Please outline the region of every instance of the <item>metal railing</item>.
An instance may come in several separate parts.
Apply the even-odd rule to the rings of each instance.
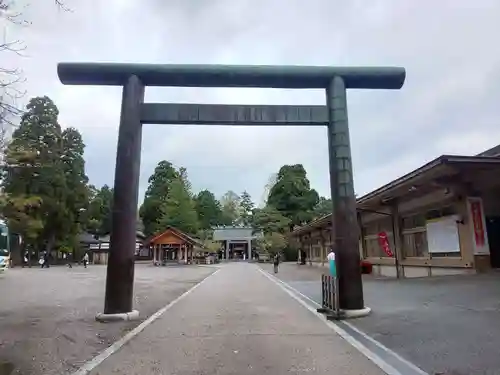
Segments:
[[[321,277],[322,293],[322,306],[316,310],[317,312],[325,314],[327,319],[332,320],[336,320],[341,318],[341,314],[339,309],[338,290],[338,282],[337,277],[332,276],[323,274]]]

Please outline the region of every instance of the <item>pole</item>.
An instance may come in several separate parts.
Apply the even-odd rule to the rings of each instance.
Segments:
[[[117,150],[113,200],[112,224],[107,272],[104,314],[119,314],[132,312],[133,302],[134,262],[137,208],[138,202],[142,128],[140,118],[140,111],[144,98],[144,86],[137,76],[130,76],[123,88],[122,101]]]
[[[358,230],[352,168],[348,122],[346,88],[344,80],[337,75],[331,81],[326,91],[328,112],[328,142],[331,196],[333,205],[332,214],[332,240],[337,255],[338,271],[338,289],[339,307],[343,310],[355,310],[364,308],[363,293],[358,238]]]

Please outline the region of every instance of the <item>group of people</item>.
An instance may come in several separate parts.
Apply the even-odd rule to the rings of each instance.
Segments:
[[[52,257],[50,253],[47,251],[43,251],[40,255],[38,262],[41,268],[49,268],[50,266],[50,261]],[[86,251],[84,255],[82,258],[82,263],[86,269],[89,262],[89,256],[87,252]],[[25,265],[29,265],[29,255],[28,251],[26,251],[23,258],[23,268]],[[69,268],[72,268],[72,264],[71,257],[68,255],[64,254],[63,257],[66,261]]]
[[[273,260],[274,269],[274,273],[278,273],[279,265],[281,259],[280,258],[280,253],[278,253],[274,255]],[[327,260],[329,261],[330,265],[330,267],[336,267],[335,264],[335,254],[333,250],[333,248],[331,248],[330,251],[327,256]],[[332,266],[332,262],[333,260],[333,264]]]

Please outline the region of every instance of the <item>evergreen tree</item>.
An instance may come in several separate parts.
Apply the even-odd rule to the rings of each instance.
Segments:
[[[10,203],[6,204],[5,216],[14,226],[19,225],[18,231],[32,241],[32,245],[40,248],[44,246],[51,250],[56,241],[58,236],[64,234],[64,230],[67,219],[66,202],[68,194],[64,166],[62,159],[62,137],[61,128],[58,122],[58,110],[52,100],[47,97],[37,97],[30,100],[22,117],[20,125],[13,133],[12,141],[7,148],[5,158],[5,174],[3,184],[5,192]],[[17,207],[25,207],[22,211],[26,216],[23,220],[19,220],[10,208]]]
[[[285,165],[280,168],[277,177],[276,182],[270,190],[267,204],[274,207],[283,215],[291,220],[290,231],[293,225],[300,225],[311,220],[315,216],[313,211],[319,201],[318,193],[310,187],[310,183],[303,165],[298,164],[296,165]]]
[[[82,214],[83,219],[82,220],[87,231],[94,234],[102,235],[111,232],[112,215],[113,191],[108,185],[103,185],[101,189],[97,189],[92,185],[87,186],[87,193],[89,197],[89,201],[87,209]]]
[[[197,194],[194,198],[195,207],[198,215],[199,224],[201,229],[207,230],[222,224],[222,211],[220,203],[215,197],[213,193],[208,190],[203,190]]]
[[[254,209],[254,204],[249,193],[245,190],[241,195],[239,205],[239,212],[240,214],[239,223],[245,226],[250,226],[252,223],[252,213]]]
[[[147,236],[150,236],[158,233],[163,230],[161,222],[165,212],[163,211],[165,203],[167,199],[171,183],[175,179],[180,177],[179,173],[170,162],[164,160],[159,162],[153,173],[148,180],[149,185],[148,186],[143,203],[140,208],[139,213],[144,226],[144,231]],[[186,180],[182,183],[186,184]]]
[[[162,204],[161,211],[163,215],[160,222],[162,230],[168,226],[173,226],[186,233],[195,234],[199,228],[197,211],[196,211],[194,202],[192,199],[190,194],[184,182],[180,177],[171,181],[168,195],[164,203]]]
[[[230,226],[235,225],[239,222],[240,214],[240,197],[236,193],[232,191],[227,191],[229,192],[225,193],[221,199],[222,211],[222,224]]]
[[[73,242],[74,238],[81,228],[83,223],[84,211],[87,207],[89,202],[88,178],[85,173],[84,146],[82,137],[79,131],[73,128],[66,128],[62,134],[62,160],[68,193],[66,196],[66,222],[68,225],[67,230],[70,242]]]

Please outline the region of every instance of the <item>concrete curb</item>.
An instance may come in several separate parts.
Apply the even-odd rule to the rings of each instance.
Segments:
[[[101,322],[108,322],[125,321],[129,321],[138,320],[139,318],[139,311],[137,310],[133,310],[130,312],[126,313],[122,313],[110,314],[100,313],[96,315],[95,320]]]
[[[362,308],[364,309],[348,310],[341,310],[342,317],[346,319],[350,319],[363,317],[367,316],[372,312],[371,308],[367,307]]]

